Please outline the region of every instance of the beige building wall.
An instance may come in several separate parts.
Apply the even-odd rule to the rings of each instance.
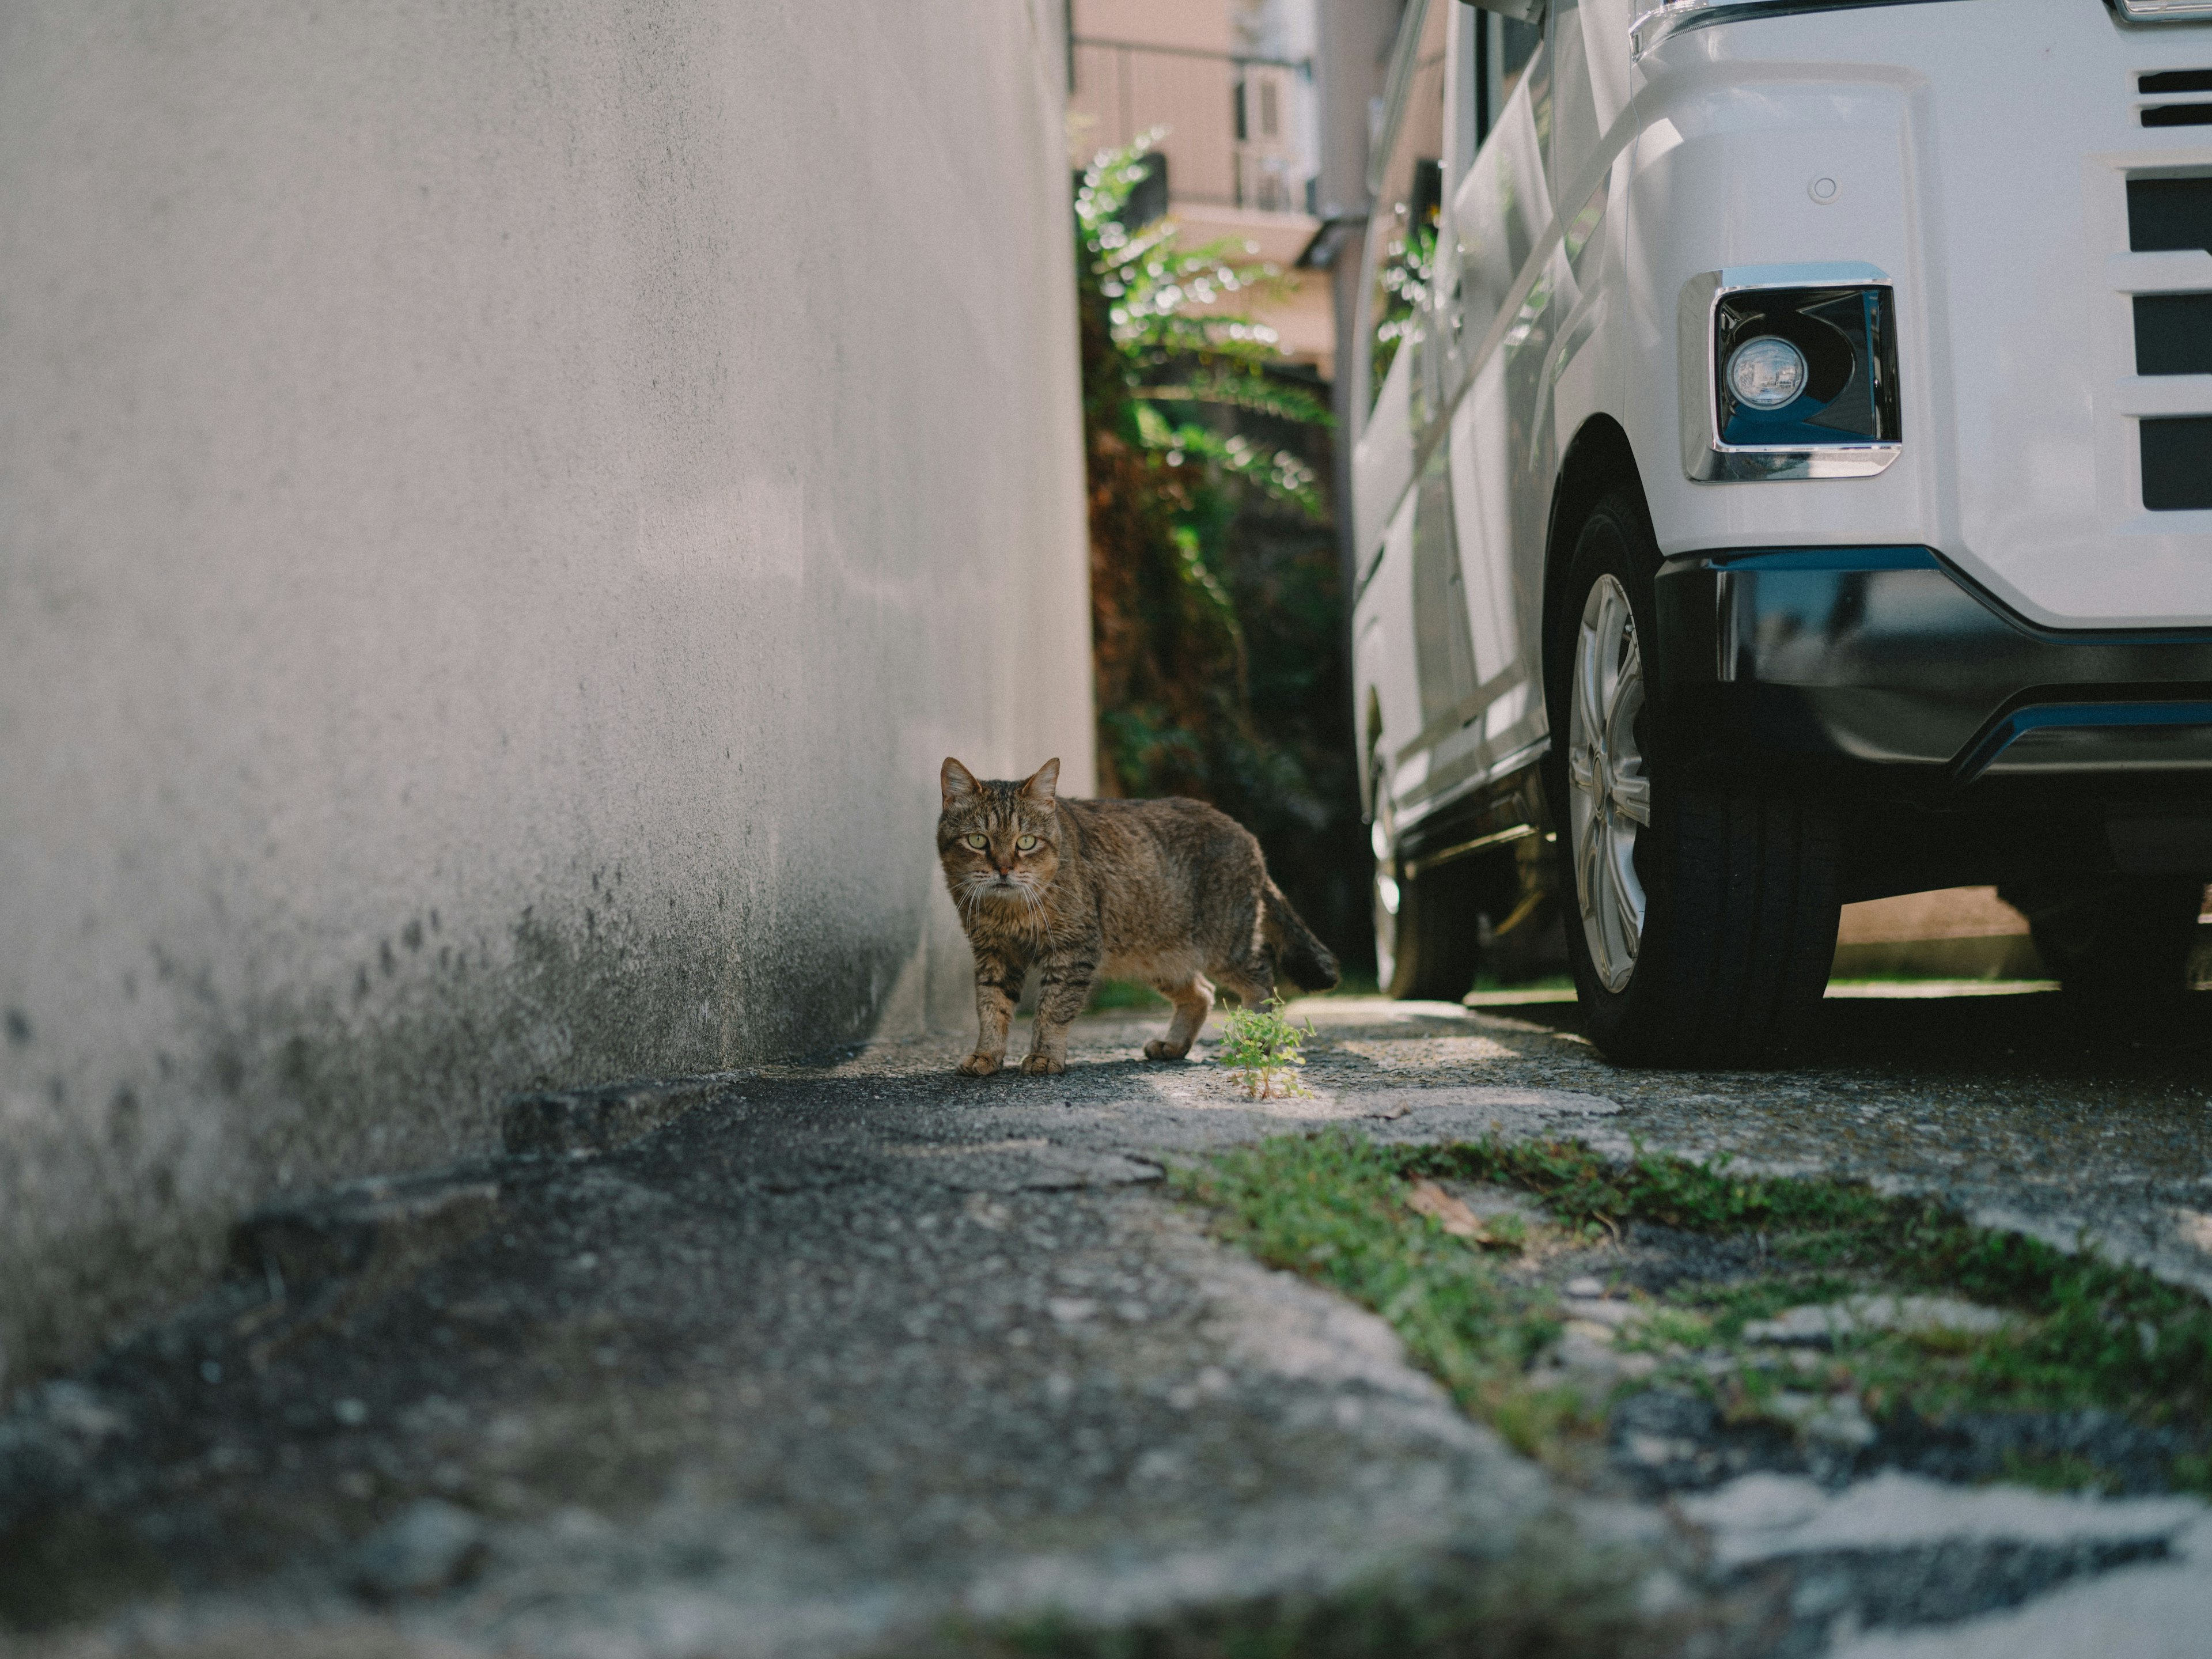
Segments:
[[[1083,159],[1098,149],[1123,147],[1153,129],[1167,129],[1158,147],[1169,157],[1170,189],[1180,198],[1229,204],[1236,202],[1235,78],[1228,57],[1236,48],[1231,0],[1077,0],[1072,9],[1075,40],[1068,105],[1070,132]]]
[[[933,864],[937,766],[948,751],[995,775],[1063,757],[1065,787],[1087,791],[1092,772],[1083,492],[1058,0],[961,0],[851,12],[786,0],[627,8],[82,1],[0,9],[0,1391],[204,1279],[238,1210],[283,1188],[487,1152],[506,1091],[635,1075],[700,1073],[969,1016],[969,959]]]
[[[1071,9],[1073,31],[1077,38],[1098,38],[1225,54],[1235,50],[1237,39],[1235,20],[1237,0],[1073,0]]]
[[[1100,149],[1121,147],[1155,130],[1165,130],[1157,146],[1169,159],[1170,210],[1181,227],[1183,247],[1226,241],[1243,259],[1275,264],[1285,275],[1279,292],[1265,297],[1243,294],[1215,307],[1249,315],[1274,331],[1286,356],[1334,377],[1335,340],[1334,301],[1327,273],[1295,268],[1321,223],[1296,205],[1261,207],[1255,151],[1301,147],[1300,134],[1286,130],[1315,114],[1313,77],[1267,70],[1278,77],[1268,96],[1283,131],[1280,143],[1249,143],[1240,149],[1237,122],[1237,55],[1247,55],[1285,33],[1283,14],[1293,0],[1073,0],[1073,82],[1069,99],[1070,160],[1079,167]],[[1257,139],[1259,87],[1248,87],[1247,136]]]

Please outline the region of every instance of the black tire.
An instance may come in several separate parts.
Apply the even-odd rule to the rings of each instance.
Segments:
[[[2026,883],[2001,888],[1999,896],[2027,916],[2038,952],[2068,997],[2081,1004],[2119,1011],[2168,1007],[2189,989],[2190,957],[2197,939],[2205,884],[2195,878],[2109,876]]]
[[[1603,498],[1580,526],[1553,607],[1546,660],[1553,745],[1546,772],[1569,956],[1589,1037],[1613,1060],[1628,1065],[1729,1066],[1760,1062],[1791,1042],[1821,998],[1833,957],[1838,919],[1839,842],[1830,812],[1786,789],[1694,783],[1668,768],[1656,699],[1664,690],[1645,677],[1643,714],[1632,723],[1648,787],[1648,821],[1635,830],[1632,860],[1645,902],[1641,932],[1617,988],[1600,972],[1580,893],[1569,761],[1572,681],[1586,602],[1606,575],[1626,590],[1639,660],[1644,642],[1656,640],[1653,583],[1660,559],[1639,499],[1618,491]]]
[[[1378,975],[1388,995],[1401,1000],[1459,1001],[1472,988],[1479,963],[1480,939],[1477,915],[1465,866],[1455,864],[1395,882],[1397,903],[1395,916],[1389,915],[1378,879],[1376,913]]]

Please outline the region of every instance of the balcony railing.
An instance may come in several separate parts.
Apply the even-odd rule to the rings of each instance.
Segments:
[[[1311,211],[1311,63],[1079,37],[1073,44],[1073,78],[1070,111],[1085,122],[1081,140],[1091,149],[1122,147],[1155,128],[1168,130],[1158,148],[1167,155],[1171,201],[1287,212]]]

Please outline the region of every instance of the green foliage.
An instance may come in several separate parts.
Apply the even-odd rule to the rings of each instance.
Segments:
[[[1132,192],[1146,176],[1143,161],[1154,139],[1149,136],[1125,150],[1101,153],[1085,174],[1074,202],[1086,295],[1103,303],[1108,356],[1086,384],[1086,402],[1124,443],[1161,461],[1164,472],[1194,468],[1197,477],[1163,477],[1158,483],[1181,528],[1193,528],[1200,512],[1189,492],[1218,484],[1218,474],[1231,475],[1321,520],[1326,517],[1312,467],[1289,448],[1270,451],[1239,433],[1222,434],[1197,418],[1203,405],[1258,411],[1284,421],[1328,426],[1332,418],[1323,400],[1310,390],[1270,379],[1268,370],[1282,361],[1274,331],[1242,312],[1188,309],[1280,290],[1282,276],[1273,266],[1240,261],[1239,246],[1225,240],[1185,250],[1172,220],[1133,229],[1121,222]]]
[[[1370,365],[1370,399],[1378,393],[1400,349],[1412,336],[1429,301],[1437,246],[1437,235],[1434,225],[1423,225],[1389,244],[1376,276],[1381,314],[1376,325]]]
[[[1311,924],[1332,940],[1359,938],[1367,869],[1343,709],[1347,707],[1340,570],[1328,507],[1327,387],[1285,363],[1273,332],[1241,308],[1281,289],[1280,274],[1251,259],[1243,243],[1183,247],[1173,223],[1124,224],[1130,191],[1145,175],[1142,144],[1098,156],[1075,199],[1100,769],[1105,793],[1190,796],[1222,807],[1261,837],[1274,873]]]
[[[1217,1057],[1231,1068],[1231,1077],[1253,1098],[1272,1097],[1279,1087],[1285,1096],[1302,1096],[1310,1093],[1296,1074],[1306,1063],[1301,1054],[1303,1042],[1313,1033],[1310,1021],[1302,1029],[1283,1016],[1284,1000],[1278,994],[1261,1007],[1242,1007],[1227,1015]]]

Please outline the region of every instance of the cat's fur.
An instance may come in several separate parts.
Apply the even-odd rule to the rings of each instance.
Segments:
[[[1040,994],[1025,1073],[1063,1073],[1069,1024],[1084,1008],[1095,978],[1102,975],[1146,981],[1171,1000],[1175,1013],[1167,1036],[1146,1045],[1147,1060],[1182,1060],[1212,1006],[1213,980],[1253,1006],[1273,995],[1279,972],[1308,990],[1328,989],[1338,981],[1337,961],[1300,920],[1267,873],[1257,840],[1218,810],[1191,799],[1057,799],[1057,758],[1022,782],[979,781],[955,758],[941,768],[942,810],[936,840],[946,880],[975,955],[980,1036],[960,1072],[983,1076],[1000,1069],[1026,969],[1040,969]]]

